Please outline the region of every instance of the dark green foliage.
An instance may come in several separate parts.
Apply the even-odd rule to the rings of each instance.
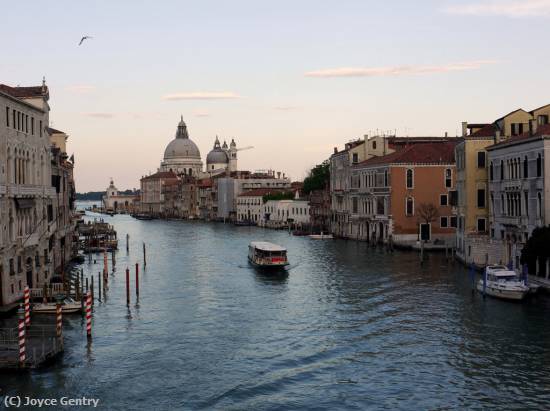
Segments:
[[[536,260],[539,259],[539,269],[543,274],[545,271],[545,265],[546,259],[550,258],[550,226],[545,227],[541,227],[534,229],[532,235],[528,240],[522,251],[521,258],[521,263],[528,265],[530,274],[535,274],[536,270]]]
[[[330,178],[330,165],[329,160],[325,160],[324,162],[318,165],[311,169],[309,175],[304,179],[304,183],[303,190],[305,194],[309,194],[311,192],[315,190],[320,190],[324,189],[329,182]]]
[[[270,200],[283,200],[294,199],[294,193],[290,192],[277,192],[279,193],[274,193],[265,195],[262,197],[263,201],[263,203],[265,203]]]

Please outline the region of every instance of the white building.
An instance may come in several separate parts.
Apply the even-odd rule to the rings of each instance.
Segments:
[[[53,205],[56,191],[52,184],[51,156],[49,135],[47,131],[49,120],[48,89],[43,81],[42,86],[32,87],[12,87],[0,85],[0,196],[0,306],[12,305],[22,297],[24,286],[39,287],[50,278],[53,271],[52,251],[55,238],[57,212]]]
[[[107,210],[111,210],[117,212],[133,212],[133,206],[135,201],[139,200],[139,196],[130,194],[121,194],[115,185],[113,179],[111,179],[110,184],[106,189],[106,194],[102,197],[103,207]]]
[[[550,125],[544,124],[537,126],[537,119],[531,119],[530,124],[530,131],[522,135],[513,137],[503,142],[488,147],[489,179],[490,239],[499,241],[502,245],[501,255],[504,259],[503,263],[512,263],[515,268],[519,268],[521,252],[523,247],[535,228],[544,226],[550,223],[550,169],[547,158],[550,153]]]
[[[252,190],[246,191],[239,195],[236,200],[237,222],[245,222],[258,225],[262,225],[263,215],[263,198],[265,195],[272,194],[279,191],[265,188],[260,188]]]
[[[262,225],[266,227],[275,228],[286,227],[290,226],[298,228],[303,228],[310,225],[310,208],[308,200],[295,198],[296,199],[276,200],[269,200],[263,205],[262,210],[263,218]]]
[[[164,154],[164,159],[161,164],[160,172],[173,172],[177,174],[182,174],[196,176],[200,176],[204,170],[202,170],[203,164],[201,158],[200,152],[197,146],[189,137],[186,125],[182,117],[178,125],[175,138],[167,145]]]

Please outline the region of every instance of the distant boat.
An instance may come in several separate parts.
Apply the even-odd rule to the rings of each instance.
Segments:
[[[258,268],[265,269],[282,269],[288,265],[287,252],[286,248],[269,242],[251,242],[249,245],[248,259],[251,264]]]
[[[153,218],[152,216],[145,214],[135,214],[131,216],[139,220],[152,220]]]
[[[484,292],[488,295],[498,298],[510,300],[521,300],[526,297],[530,290],[530,287],[526,285],[524,281],[520,280],[516,273],[504,266],[496,265],[491,265],[486,267],[485,278],[481,278],[478,282],[477,287],[478,291]]]
[[[321,234],[315,234],[309,235],[309,238],[317,240],[329,239],[333,239],[333,235],[331,234],[324,234],[322,231]]]

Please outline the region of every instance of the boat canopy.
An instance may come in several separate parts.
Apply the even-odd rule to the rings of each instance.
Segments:
[[[286,248],[279,246],[279,245],[268,242],[251,242],[249,246],[258,250],[269,252],[285,252]]]

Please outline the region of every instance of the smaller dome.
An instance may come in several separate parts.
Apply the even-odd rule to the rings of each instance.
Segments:
[[[227,164],[229,161],[228,157],[226,153],[223,149],[219,148],[215,148],[209,152],[206,159],[207,164]]]
[[[235,139],[232,139],[230,145],[231,148],[236,148],[236,144],[234,140]]]

